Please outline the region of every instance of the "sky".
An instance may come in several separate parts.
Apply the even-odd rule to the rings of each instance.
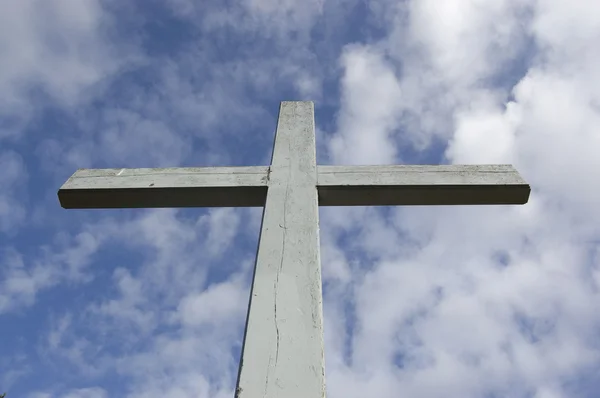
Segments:
[[[312,100],[315,104],[319,164],[513,164],[532,187],[529,203],[523,206],[445,206],[325,208],[320,209],[327,397],[591,398],[600,396],[600,101],[600,2],[593,0],[201,0],[0,0],[0,357],[0,390],[10,398],[214,398],[233,397],[261,216],[261,208],[65,210],[59,206],[56,191],[77,168],[268,165],[279,105],[282,100]]]

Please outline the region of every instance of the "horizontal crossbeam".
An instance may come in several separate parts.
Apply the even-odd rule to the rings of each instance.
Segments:
[[[383,205],[387,206],[404,205],[491,205],[522,204],[527,203],[531,188],[511,165],[385,165],[383,166],[319,166],[318,171],[319,205],[324,206],[374,206]]]
[[[530,187],[511,165],[392,165],[388,166],[318,166],[318,184],[319,206],[463,205],[524,204],[529,200]],[[58,194],[61,205],[65,208],[148,208],[171,207],[259,207],[264,205],[269,183],[269,166],[264,166],[246,167],[164,168],[130,169],[79,169],[61,188]]]

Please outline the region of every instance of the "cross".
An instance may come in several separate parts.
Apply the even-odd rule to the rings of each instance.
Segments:
[[[511,165],[448,165],[316,166],[314,107],[312,102],[285,101],[280,106],[271,166],[233,167],[112,169],[78,169],[57,192],[62,208],[81,208],[246,207],[264,206],[261,229],[247,316],[235,398],[320,398],[325,396],[322,290],[319,245],[318,206],[427,205],[502,205],[527,203],[531,188]]]

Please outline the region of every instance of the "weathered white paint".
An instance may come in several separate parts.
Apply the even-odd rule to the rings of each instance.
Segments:
[[[518,204],[527,202],[530,188],[511,166],[316,166],[313,102],[282,102],[279,118],[271,167],[245,167],[78,170],[58,191],[61,205],[66,208],[265,206],[236,393],[237,398],[320,398],[325,397],[321,281],[318,227],[318,205]]]
[[[61,205],[65,208],[121,208],[144,207],[219,207],[264,206],[267,189],[268,166],[257,166],[253,167],[216,167],[194,168],[152,168],[130,169],[79,169],[60,189],[58,194]]]
[[[314,114],[312,102],[282,102],[280,111],[269,181],[249,310],[236,396],[240,398],[273,398],[277,397],[298,398],[319,398],[325,396],[321,279],[319,248],[316,156],[315,151]]]
[[[453,205],[502,204],[523,204],[527,202],[531,188],[511,165],[385,165],[383,166],[318,166],[318,179],[319,204],[323,206],[374,205]]]

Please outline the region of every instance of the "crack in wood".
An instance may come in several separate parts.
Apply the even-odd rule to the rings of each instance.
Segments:
[[[270,369],[271,357],[270,355],[269,358],[267,369],[267,373],[266,376],[265,385],[264,389],[263,398],[267,397],[268,387],[269,383],[269,379],[270,375],[268,370]]]

